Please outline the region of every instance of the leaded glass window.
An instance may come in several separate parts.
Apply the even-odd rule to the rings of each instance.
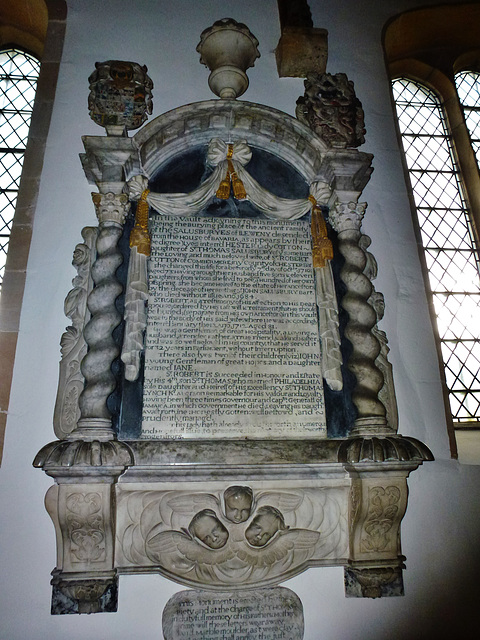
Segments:
[[[2,283],[10,235],[20,181],[25,150],[27,141],[37,82],[40,66],[40,62],[35,58],[18,50],[12,49],[0,51],[0,289]]]
[[[462,185],[452,149],[451,138],[447,129],[441,105],[435,93],[423,85],[405,78],[393,81],[393,90],[400,130],[415,203],[428,276],[428,287],[431,292],[452,417],[457,426],[480,420],[480,282],[478,254],[465,200],[462,193]]]
[[[472,146],[475,153],[478,165],[480,166],[480,72],[463,71],[455,76],[455,80],[457,89],[457,93],[464,112],[465,122],[469,131]]]

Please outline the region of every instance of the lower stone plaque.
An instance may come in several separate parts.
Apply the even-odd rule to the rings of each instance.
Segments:
[[[303,607],[298,596],[290,590],[282,587],[276,587],[267,589],[225,592],[221,593],[193,590],[182,591],[174,595],[168,602],[163,613],[163,631],[165,640],[302,640],[304,631]]]

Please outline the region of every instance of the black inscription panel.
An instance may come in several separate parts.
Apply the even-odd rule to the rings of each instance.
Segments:
[[[146,347],[144,400],[142,438],[248,438],[326,436],[320,349],[308,222],[274,222],[262,219],[156,217],[151,226],[153,248],[150,263],[150,293]]]

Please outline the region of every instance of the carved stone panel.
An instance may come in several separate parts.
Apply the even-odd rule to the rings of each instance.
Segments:
[[[243,588],[247,586],[275,584],[304,570],[310,564],[320,561],[333,564],[340,558],[343,562],[348,554],[347,516],[348,488],[337,484],[326,488],[300,487],[287,490],[273,485],[270,489],[256,488],[255,483],[227,486],[223,489],[212,487],[212,492],[200,491],[195,486],[188,491],[138,488],[132,484],[119,486],[117,494],[118,511],[116,564],[121,571],[140,566],[156,568],[163,574],[188,585],[207,585],[216,589],[229,587]]]
[[[84,571],[89,570],[104,571],[113,567],[113,545],[111,525],[111,507],[110,500],[111,484],[91,484],[79,485],[63,484],[59,487],[58,498],[58,506],[59,522],[63,535],[63,558],[60,565],[64,571]],[[53,512],[57,507],[52,505],[49,510]]]
[[[240,592],[236,591],[217,593],[193,590],[179,592],[171,598],[164,609],[162,626],[165,640],[216,640],[222,638],[247,638],[251,640],[302,640],[304,626],[302,605],[298,597],[291,590],[277,587],[268,589]]]
[[[386,559],[398,560],[400,553],[398,534],[401,520],[405,512],[407,500],[406,478],[397,476],[370,478],[363,478],[359,481],[355,481],[353,491],[355,496],[352,500],[355,504],[355,510],[352,514],[352,545],[351,549],[352,557],[355,561],[366,561],[380,556]]]

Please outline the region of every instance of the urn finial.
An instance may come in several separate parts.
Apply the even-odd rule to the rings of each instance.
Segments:
[[[211,70],[208,82],[210,90],[222,99],[235,99],[243,94],[247,90],[249,82],[245,72],[250,67],[254,66],[255,61],[260,55],[257,48],[258,41],[246,25],[237,22],[230,18],[225,18],[216,22],[210,27],[203,31],[197,49],[201,56],[199,61]]]

